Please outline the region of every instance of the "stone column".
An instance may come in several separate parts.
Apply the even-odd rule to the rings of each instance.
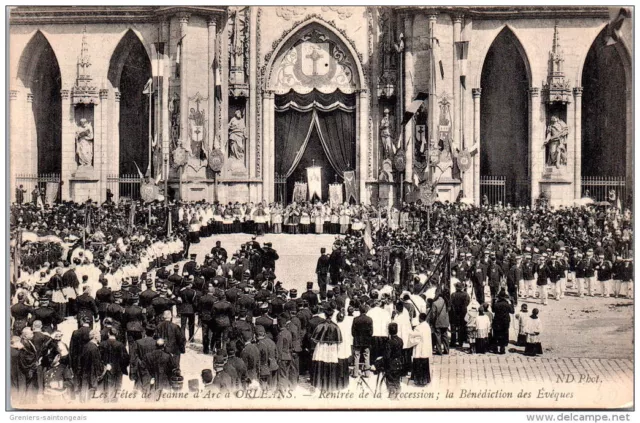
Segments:
[[[11,89],[9,95],[9,113],[10,125],[9,134],[10,156],[10,188],[11,202],[16,202],[15,193],[17,179],[16,175],[23,172],[23,151],[20,147],[20,142],[24,139],[21,129],[25,126],[21,124],[25,113],[21,113],[21,107],[22,103],[18,97],[20,93],[17,89]]]
[[[480,110],[481,88],[472,88],[473,106],[473,142],[476,146],[476,152],[473,158],[473,198],[474,204],[479,205],[481,204],[480,191],[480,178],[481,154],[480,131]]]
[[[358,109],[357,107],[359,124],[358,123],[359,153],[358,173],[359,181],[359,190],[358,199],[361,204],[368,204],[370,199],[366,192],[367,168],[369,143],[368,128],[368,95],[367,90],[361,90],[359,94]]]
[[[171,135],[169,109],[169,79],[172,72],[169,52],[170,46],[170,21],[167,19],[163,19],[160,26],[161,30],[161,39],[164,44],[164,49],[160,65],[162,70],[161,77],[162,82],[161,105],[161,124],[163,163],[163,176],[166,177],[169,175],[169,161],[164,160],[170,153],[170,143]]]
[[[210,148],[214,148],[216,130],[215,123],[215,70],[214,65],[216,52],[217,18],[211,15],[208,19],[208,43],[207,47],[208,55],[207,68],[208,84],[207,135],[207,141]]]
[[[431,83],[429,87],[429,106],[428,110],[429,112],[428,119],[429,147],[436,142],[437,122],[436,116],[437,102],[436,93],[432,91],[435,84]],[[432,14],[428,16],[429,22],[429,37],[435,37],[435,27],[437,20],[437,14]],[[429,173],[430,183],[433,179],[432,166],[429,166]],[[430,75],[430,78],[437,78],[438,71],[436,70],[436,75]],[[433,46],[433,40],[431,38],[428,45]],[[431,69],[436,69],[436,67],[431,67]]]
[[[582,118],[581,114],[582,108],[582,97],[583,87],[573,87],[574,101],[574,168],[574,199],[581,199],[581,156],[582,138],[581,129]]]
[[[70,100],[70,90],[62,88],[61,93],[62,119],[61,125],[62,127],[62,141],[61,145],[62,151],[61,177],[62,187],[62,201],[66,201],[71,200],[71,192],[70,181],[72,173],[77,169],[77,164],[75,160],[75,131],[74,108]]]
[[[531,206],[540,195],[540,187],[539,183],[544,169],[544,151],[542,143],[544,142],[544,135],[540,128],[541,111],[540,92],[538,87],[531,87],[528,89],[530,105],[529,106],[529,173],[531,180]]]
[[[263,176],[263,198],[269,202],[274,201],[274,184],[275,164],[274,157],[275,153],[274,148],[275,137],[274,118],[274,91],[263,91],[263,145],[262,158],[263,168],[262,172]]]
[[[413,26],[414,14],[409,14],[404,17],[404,36],[405,46],[403,54],[403,95],[404,103],[402,111],[407,110],[415,95],[414,90],[414,86],[415,70],[413,58],[413,49],[414,45]],[[405,181],[412,182],[413,160],[413,150],[414,152],[413,142],[414,138],[413,133],[414,129],[413,120],[402,128],[397,128],[404,131],[404,143],[406,154],[406,164],[404,176]],[[397,122],[401,122],[403,118],[403,113],[397,118]],[[401,180],[399,190],[405,189]],[[395,142],[395,138],[391,141]]]
[[[111,142],[108,144],[111,146],[110,163],[110,173],[115,177],[119,177],[120,173],[119,162],[120,158],[119,154],[120,138],[119,130],[120,116],[120,106],[121,92],[116,88],[114,88],[113,93],[114,93],[113,108],[113,114],[111,122],[112,126],[111,137]],[[117,201],[119,197],[119,193],[117,189],[114,193],[114,201]]]
[[[460,113],[461,107],[460,73],[459,61],[457,57],[457,47],[455,43],[461,40],[461,25],[463,16],[459,14],[452,15],[453,27],[453,52],[452,56],[453,60],[453,77],[452,81],[453,103],[453,121],[452,125],[453,135],[453,145],[461,150],[462,150],[461,123]]]
[[[108,123],[108,89],[101,89],[99,92],[100,103],[95,106],[94,117],[94,121],[97,125],[94,129],[94,137],[99,136],[98,142],[94,141],[94,168],[99,176],[98,187],[98,197],[93,201],[98,201],[101,205],[106,199],[107,180],[108,170],[108,164],[107,145],[109,141],[107,133]]]
[[[24,134],[27,144],[22,152],[27,158],[26,162],[28,163],[24,173],[35,175],[38,173],[38,159],[37,136],[37,130],[33,108],[35,99],[33,93],[29,90],[26,94],[26,106],[25,111],[26,129]]]
[[[188,25],[190,14],[180,14],[178,17],[180,28],[180,38],[182,41],[180,52],[180,65],[179,69],[180,77],[180,123],[181,127],[180,134],[180,140],[183,147],[189,149],[188,134],[188,114],[189,108],[187,84],[186,71],[187,68],[186,63],[188,56],[187,52],[189,43],[190,41],[187,36],[188,30]]]
[[[248,128],[248,136],[247,145],[245,152],[248,158],[248,175],[250,179],[256,178],[257,168],[257,159],[262,155],[257,151],[257,107],[259,106],[257,102],[258,78],[257,38],[259,28],[257,28],[258,20],[257,18],[258,8],[250,8],[249,37],[249,87],[248,118],[246,121]],[[260,195],[254,195],[257,199]]]

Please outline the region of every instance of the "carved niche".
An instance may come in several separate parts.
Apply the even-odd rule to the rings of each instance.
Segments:
[[[398,78],[398,55],[404,50],[404,42],[401,38],[395,41],[395,34],[396,30],[395,25],[396,20],[392,9],[388,7],[380,7],[378,18],[378,49],[380,69],[380,75],[378,79],[378,98],[395,98]]]
[[[248,97],[249,93],[248,76],[249,56],[249,33],[248,29],[249,19],[249,7],[231,7],[228,21],[229,27],[229,95],[232,97]]]

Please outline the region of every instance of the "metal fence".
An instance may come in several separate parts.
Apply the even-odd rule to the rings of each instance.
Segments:
[[[121,176],[111,175],[107,176],[107,187],[114,195],[114,200],[118,200],[123,198],[127,198],[132,200],[136,200],[140,199],[140,192],[142,181],[139,175],[135,175],[122,175]]]
[[[287,204],[287,180],[286,176],[276,174],[274,178],[275,184],[275,201],[283,204]]]
[[[20,174],[16,175],[16,187],[20,187],[21,184],[24,191],[25,189],[24,198],[24,202],[28,202],[32,201],[32,193],[36,187],[39,188],[42,197],[46,192],[47,183],[58,183],[58,192],[56,198],[58,202],[61,197],[60,174],[51,174],[41,174],[37,175],[31,174]],[[15,191],[13,195],[15,198]],[[14,197],[13,201],[15,201]]]
[[[495,205],[500,202],[502,205],[506,205],[506,177],[502,176],[481,176],[480,185],[481,204],[484,205],[488,202],[488,204]]]
[[[596,201],[608,201],[614,204],[619,198],[622,204],[627,203],[627,193],[625,179],[624,177],[614,176],[582,176],[581,183],[582,197],[589,197]]]

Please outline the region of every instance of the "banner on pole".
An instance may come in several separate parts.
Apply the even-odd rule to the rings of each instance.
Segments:
[[[350,202],[352,196],[356,203],[358,202],[357,189],[356,184],[355,171],[345,171],[344,174],[345,196],[345,201]]]
[[[297,203],[305,202],[306,201],[307,191],[307,183],[303,182],[296,182],[294,187],[293,196],[293,201]]]
[[[47,182],[46,185],[46,191],[45,198],[46,204],[51,205],[54,203],[58,195],[59,186],[59,182]]]
[[[313,200],[313,196],[316,195],[322,202],[321,183],[321,167],[317,166],[312,166],[307,168],[308,197],[310,201]]]
[[[330,203],[331,207],[337,207],[343,203],[343,184],[336,183],[329,185],[329,195]]]

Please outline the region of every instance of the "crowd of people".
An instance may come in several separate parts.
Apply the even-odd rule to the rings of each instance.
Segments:
[[[571,295],[633,296],[632,214],[612,207],[529,208],[475,207],[464,204],[403,204],[399,209],[348,204],[335,209],[319,203],[280,207],[276,205],[184,203],[120,204],[14,204],[11,209],[13,262],[12,297],[11,379],[13,396],[26,401],[72,399],[87,401],[97,396],[111,401],[127,375],[136,389],[155,394],[185,388],[180,359],[191,342],[202,343],[203,368],[199,380],[189,380],[187,389],[203,388],[224,391],[256,387],[265,390],[293,390],[300,382],[324,391],[347,389],[351,380],[381,374],[391,398],[397,398],[404,376],[418,387],[431,382],[430,358],[435,354],[448,354],[451,348],[474,354],[505,354],[509,341],[516,341],[527,355],[542,354],[542,318],[550,291],[554,301],[562,301],[570,284]],[[308,281],[304,294],[287,287],[287,275],[276,276],[278,253],[269,242],[260,244],[257,237],[266,232],[281,233],[283,224],[290,233],[338,233],[331,252],[322,249],[316,268],[317,281]],[[231,255],[219,241],[204,258],[189,253],[192,242],[228,231],[251,232],[251,240]],[[39,237],[59,237],[59,257],[43,254],[49,247]],[[69,341],[57,327],[67,319],[77,326]],[[517,340],[510,340],[509,330],[515,323]],[[537,304],[530,314],[526,305],[523,301]],[[25,241],[24,233],[35,235]]]

